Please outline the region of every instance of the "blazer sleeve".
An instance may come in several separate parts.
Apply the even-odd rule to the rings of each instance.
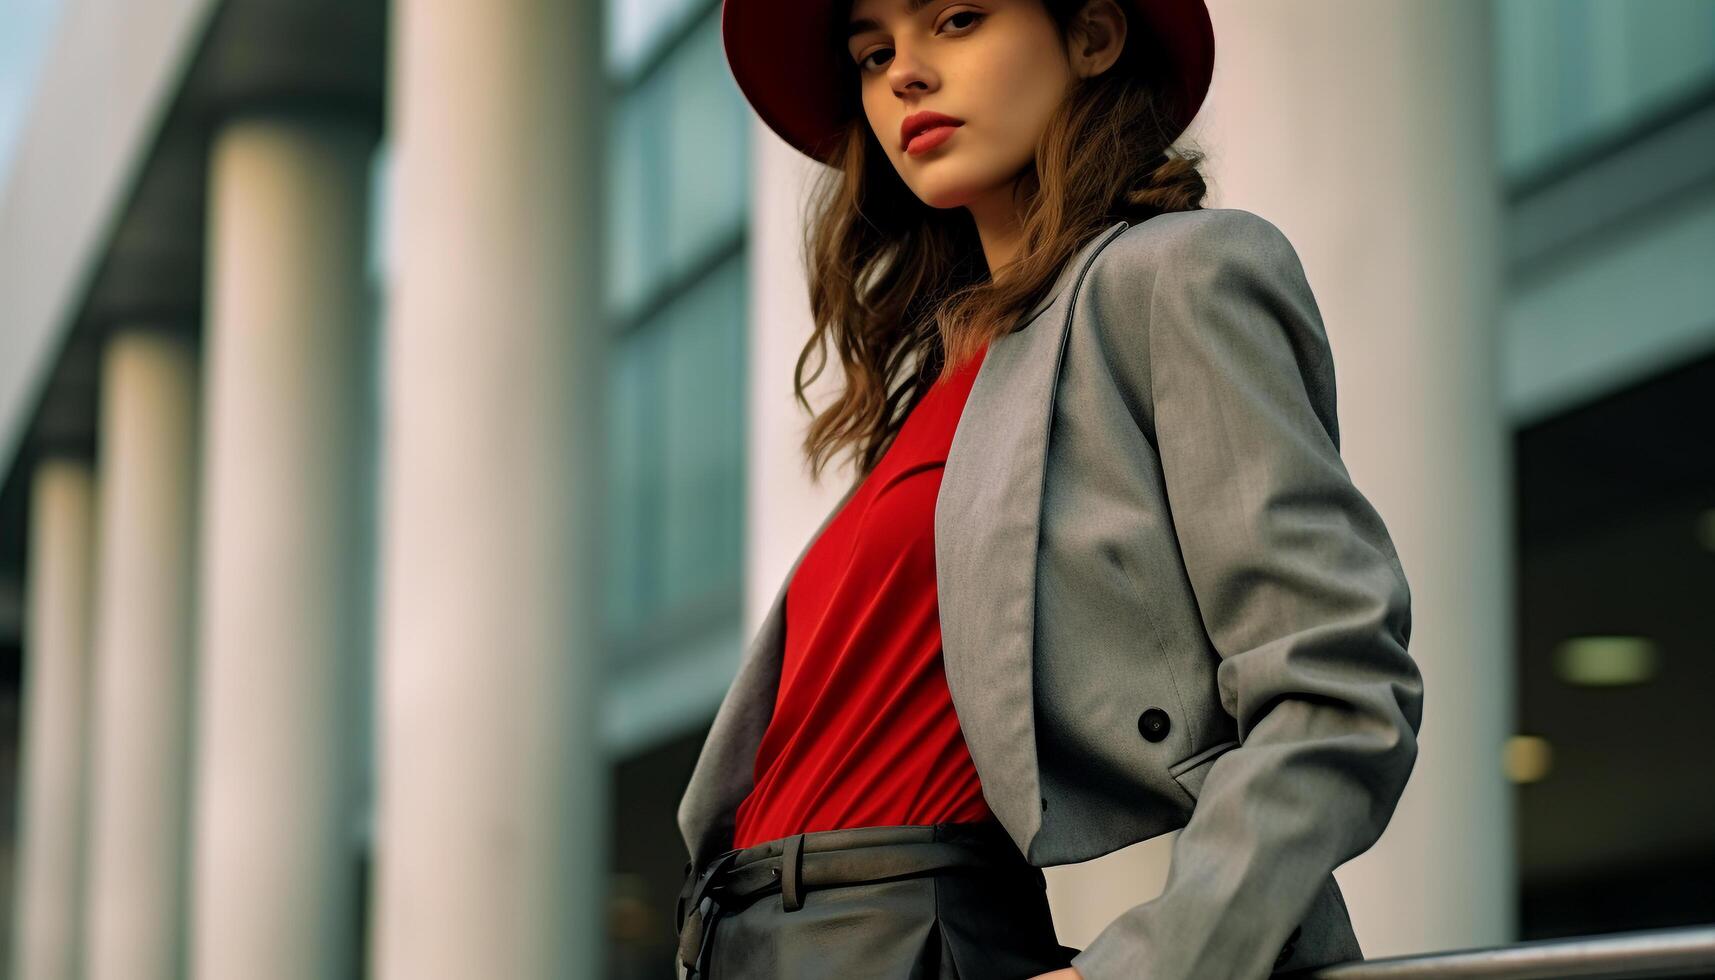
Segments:
[[[1333,869],[1372,846],[1390,819],[1415,762],[1423,692],[1421,673],[1407,652],[1411,621],[1408,583],[1379,514],[1353,485],[1339,453],[1333,366],[1322,322],[1298,257],[1283,233],[1260,216],[1234,209],[1171,214],[1160,236],[1121,250],[1108,273],[1129,278],[1114,294],[1131,299],[1102,309],[1140,424],[1158,450],[1175,533],[1208,637],[1219,656],[1216,679],[1222,707],[1235,719],[1240,745],[1217,758],[1174,845],[1164,892],[1112,921],[1072,963],[1086,980],[1264,977]]]

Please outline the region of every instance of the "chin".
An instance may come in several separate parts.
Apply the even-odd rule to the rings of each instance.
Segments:
[[[949,209],[965,206],[982,195],[983,188],[970,183],[939,180],[922,182],[912,188],[914,192],[926,205],[938,209]]]

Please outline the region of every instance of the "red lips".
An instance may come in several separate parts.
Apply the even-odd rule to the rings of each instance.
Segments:
[[[960,126],[964,121],[937,112],[925,110],[911,114],[903,120],[901,130],[901,149],[907,147],[913,138],[925,130],[940,126]]]

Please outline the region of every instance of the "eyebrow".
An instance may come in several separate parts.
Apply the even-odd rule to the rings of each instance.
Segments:
[[[864,31],[878,29],[882,26],[872,19],[865,18],[853,21],[849,24],[846,34],[848,40],[853,36]],[[916,14],[934,0],[906,0],[906,14],[911,15]]]

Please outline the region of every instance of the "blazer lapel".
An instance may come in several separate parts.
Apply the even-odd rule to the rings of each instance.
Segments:
[[[990,343],[957,427],[942,476],[935,517],[936,573],[945,670],[962,731],[990,807],[1025,856],[1040,825],[1043,806],[1038,777],[1033,695],[1033,667],[1037,558],[1045,460],[1054,398],[1070,317],[1060,297],[1080,277],[1091,255],[1128,224],[1120,220],[1094,238],[1066,263],[1055,285],[1015,331]]]
[[[949,448],[934,516],[937,590],[945,670],[957,714],[988,803],[1024,854],[1040,825],[1041,811],[1032,699],[1036,558],[1048,430],[1068,319],[1058,301],[1100,247],[1128,225],[1120,220],[1092,239],[1067,262],[1051,288],[1020,320],[1022,326],[990,343]],[[777,699],[784,643],[786,593],[791,578],[813,544],[862,483],[850,486],[805,544],[782,581],[721,704],[678,808],[678,822],[689,853],[699,867],[731,846],[737,808],[754,787],[754,760]]]

